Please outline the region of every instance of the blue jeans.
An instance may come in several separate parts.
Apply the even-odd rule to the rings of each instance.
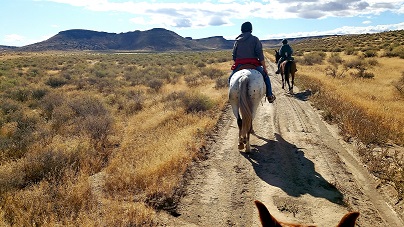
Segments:
[[[258,71],[262,74],[264,81],[266,85],[266,97],[271,96],[273,95],[270,81],[269,77],[265,72],[262,66],[260,66],[256,67],[257,72]],[[230,80],[232,76],[238,69],[241,65],[238,65],[232,72],[229,77],[228,81],[230,82]]]

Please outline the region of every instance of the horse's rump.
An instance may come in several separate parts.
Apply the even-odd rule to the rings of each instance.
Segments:
[[[252,121],[254,117],[260,101],[261,101],[265,94],[265,84],[262,76],[260,72],[255,69],[243,69],[233,74],[230,80],[229,95],[229,100],[232,107],[233,113],[237,120],[239,128],[239,149],[245,145],[240,146],[240,142],[246,144],[246,151],[249,151],[250,148],[249,143],[249,135],[251,131],[252,127]]]

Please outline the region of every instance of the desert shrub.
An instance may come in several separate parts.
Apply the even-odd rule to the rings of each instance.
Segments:
[[[334,77],[334,78],[338,76],[338,65],[330,65],[326,67],[325,72],[327,76],[329,76]]]
[[[71,122],[74,117],[74,113],[72,109],[64,103],[62,105],[58,106],[55,107],[52,111],[52,117],[50,122],[51,128],[52,129],[54,133],[63,133],[61,132],[63,129],[67,130],[66,134],[69,131],[63,127],[67,127]]]
[[[326,60],[333,65],[335,65],[342,64],[343,62],[343,60],[338,53],[332,53],[330,57]]]
[[[50,92],[43,97],[40,103],[41,109],[42,109],[42,113],[45,118],[45,119],[50,120],[52,119],[53,110],[57,107],[62,105],[65,101],[65,97],[62,93],[54,92]]]
[[[203,112],[208,110],[212,108],[214,105],[213,101],[207,96],[203,94],[199,93],[192,93],[182,97],[182,100],[185,107],[186,112],[188,113]]]
[[[43,73],[44,75],[43,70],[39,69],[41,68],[34,67],[32,68],[31,68],[27,71],[27,75],[30,77],[38,77],[43,75]]]
[[[38,88],[33,88],[32,91],[32,95],[33,99],[37,100],[41,100],[49,91],[49,90],[45,88],[40,88],[40,87]]]
[[[54,149],[49,147],[42,150],[30,153],[26,156],[22,162],[23,164],[22,170],[24,174],[26,183],[24,184],[29,185],[38,183],[45,178],[49,180],[53,180],[60,181],[63,173],[67,168],[71,168],[75,169],[75,164],[77,169],[78,159],[77,161],[78,155],[74,154],[58,149]]]
[[[395,48],[392,50],[393,54],[394,54],[399,57],[403,59],[404,59],[404,45],[400,45],[402,46],[399,46]]]
[[[395,82],[393,86],[397,89],[398,93],[402,96],[404,96],[404,72],[402,72],[401,77],[397,82]]]
[[[63,183],[58,184],[48,180],[44,180],[37,184],[31,186],[29,190],[19,190],[12,193],[8,193],[4,198],[2,206],[4,214],[4,218],[6,222],[16,226],[52,226],[67,225],[80,226],[87,213],[94,209],[95,204],[93,195],[91,191],[91,187],[85,176],[74,176],[74,174],[65,174],[61,180]]]
[[[327,66],[325,70],[327,76],[338,77],[344,77],[344,72],[345,74],[346,70],[341,70],[343,71],[339,72],[339,64],[340,66],[343,62],[343,60],[340,56],[339,53],[331,53],[331,56],[326,60],[331,64]]]
[[[377,59],[373,58],[371,58],[367,60],[367,64],[371,66],[375,66],[379,65],[379,61],[378,63]]]
[[[128,114],[132,114],[143,109],[144,105],[145,98],[144,97],[144,93],[141,91],[128,91],[130,92],[126,93],[126,99],[130,101],[125,102],[127,103],[127,104],[125,108],[124,108],[126,113]]]
[[[90,137],[94,144],[94,146],[100,146],[104,145],[107,141],[107,137],[111,132],[113,124],[113,119],[109,112],[105,107],[103,103],[98,99],[91,96],[86,95],[82,97],[76,97],[68,100],[68,106],[72,109],[75,116],[75,123],[77,130],[83,131],[85,133]]]
[[[196,61],[194,64],[197,66],[195,67],[201,68],[206,67],[206,64],[203,62]]]
[[[175,91],[173,92],[172,92],[163,98],[163,101],[167,104],[165,105],[173,109],[181,108],[185,106],[183,99],[187,95],[185,91]]]
[[[38,116],[28,111],[22,106],[17,103],[14,103],[10,100],[4,100],[1,104],[1,109],[3,113],[1,129],[0,136],[0,150],[6,157],[17,158],[21,157],[27,150],[30,145],[36,140],[35,133],[37,129],[37,126],[40,120]]]
[[[48,78],[48,80],[44,83],[47,85],[53,88],[61,87],[62,86],[66,84],[67,82],[67,80],[66,79],[62,77],[56,76],[57,77],[52,77]]]
[[[301,59],[298,61],[302,64],[307,65],[321,64],[322,62],[325,58],[326,54],[323,52],[312,52],[305,54],[302,58],[298,58]]]
[[[164,83],[163,80],[154,78],[154,79],[151,80],[147,82],[147,85],[156,92],[158,92],[162,87]]]
[[[224,88],[228,87],[228,78],[226,77],[219,77],[221,78],[217,78],[216,81],[215,88],[218,89]]]
[[[185,74],[184,79],[188,86],[192,87],[195,86],[199,85],[202,81],[202,78],[198,75],[199,76],[192,74],[188,74],[190,75],[186,75]]]
[[[377,56],[377,52],[376,50],[368,49],[370,50],[365,50],[363,54],[365,58],[366,57],[368,58],[371,57],[375,57]]]
[[[222,72],[224,71],[214,68],[209,67],[207,68],[202,68],[200,71],[200,75],[202,76],[206,76],[210,78],[210,79],[214,79],[222,77],[224,73]]]
[[[385,56],[388,57],[399,57],[403,59],[404,59],[404,45],[400,45],[402,46],[392,47],[391,47],[385,52]]]
[[[186,75],[188,72],[186,68],[182,65],[174,67],[171,69],[171,71],[176,73],[180,75]]]
[[[80,128],[84,130],[90,138],[92,140],[93,144],[96,148],[98,148],[102,147],[108,143],[107,138],[112,131],[113,123],[113,119],[110,114],[105,114],[103,115],[91,115],[86,117],[82,120],[80,122]]]
[[[17,101],[24,102],[28,100],[31,94],[31,93],[30,89],[22,87],[18,87],[18,88],[13,89],[9,91],[7,95],[8,97]]]
[[[348,69],[353,69],[357,71],[350,74],[354,77],[361,78],[368,78],[366,79],[373,78],[374,76],[374,74],[370,72],[366,72],[366,71],[369,66],[365,60],[360,58],[356,58],[356,59],[351,60],[344,63],[344,67],[345,67]]]

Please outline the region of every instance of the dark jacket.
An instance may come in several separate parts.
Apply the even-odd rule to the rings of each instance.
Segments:
[[[236,59],[240,59],[253,58],[257,59],[260,61],[264,60],[264,56],[261,42],[260,41],[257,37],[252,35],[251,32],[246,32],[241,34],[237,37],[233,47],[233,60],[236,61]]]
[[[283,44],[280,49],[279,52],[280,55],[282,59],[284,59],[291,58],[293,54],[293,50],[289,44]]]

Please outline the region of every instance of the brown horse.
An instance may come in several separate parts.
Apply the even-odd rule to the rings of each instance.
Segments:
[[[305,225],[288,223],[280,222],[273,217],[268,210],[264,204],[259,201],[256,200],[255,203],[258,209],[259,214],[261,223],[263,227],[298,227],[310,226],[315,227],[312,225]],[[356,220],[359,216],[359,212],[349,212],[345,215],[344,215],[337,226],[338,227],[354,227],[355,225]]]
[[[293,93],[294,80],[296,71],[297,71],[296,64],[294,61],[295,60],[285,60],[287,61],[283,61],[280,65],[280,71],[282,79],[282,89],[284,89],[285,85],[285,81],[287,82],[289,90],[289,92]],[[275,52],[275,59],[276,59],[275,63],[279,63],[278,62],[281,57],[278,51],[276,49]],[[289,79],[291,75],[292,79],[291,77],[291,84]]]

